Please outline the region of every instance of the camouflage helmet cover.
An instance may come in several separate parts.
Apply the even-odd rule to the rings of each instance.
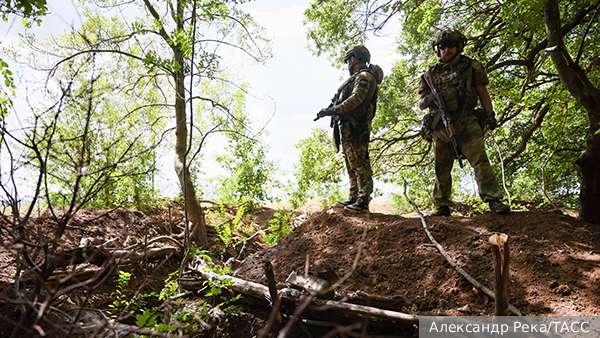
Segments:
[[[433,43],[433,46],[439,57],[439,51],[438,46],[443,43],[452,42],[457,42],[457,53],[459,54],[463,51],[465,42],[465,37],[459,30],[453,29],[445,29],[439,33]]]
[[[362,45],[356,45],[351,48],[345,53],[343,61],[347,62],[350,57],[352,56],[356,57],[359,61],[366,62],[366,63],[370,62],[370,53],[366,47]]]

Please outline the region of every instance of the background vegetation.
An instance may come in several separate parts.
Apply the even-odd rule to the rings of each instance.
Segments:
[[[441,2],[437,1],[314,1],[305,14],[309,28],[308,37],[315,54],[328,54],[336,64],[346,46],[365,42],[370,33],[376,34],[392,22],[399,22],[401,31],[398,41],[398,51],[402,58],[384,80],[379,98],[378,113],[373,124],[374,142],[372,156],[378,178],[400,184],[406,179],[419,186],[431,186],[431,146],[417,137],[421,112],[417,110],[418,95],[416,91],[419,77],[437,58],[431,44],[437,33],[446,28],[459,29],[466,35],[467,43],[464,53],[482,62],[487,69],[491,81],[489,87],[501,127],[486,135],[487,151],[498,177],[504,177],[510,196],[517,199],[544,199],[548,202],[566,206],[578,206],[582,180],[581,163],[588,140],[590,156],[597,159],[600,155],[596,149],[599,110],[581,100],[582,96],[598,99],[599,53],[595,47],[598,43],[598,1],[552,2],[512,1],[508,2],[480,1]],[[559,53],[572,63],[568,66],[577,70],[578,80],[585,84],[582,92],[567,86],[570,81],[551,56],[558,48],[549,46],[547,28],[554,21],[565,46]],[[420,201],[427,203],[427,194],[421,194]]]
[[[154,19],[153,7],[141,3],[139,9],[146,14],[128,23],[116,16],[107,16],[91,5],[85,10],[83,27],[72,33],[44,40],[31,35],[25,36],[22,47],[13,49],[9,55],[16,60],[27,60],[31,67],[48,72],[46,105],[34,107],[29,138],[54,121],[56,128],[52,133],[61,143],[49,147],[45,164],[49,173],[46,183],[52,203],[64,205],[73,198],[70,185],[80,176],[81,188],[98,193],[87,202],[90,206],[111,207],[130,202],[140,208],[161,195],[153,182],[158,170],[155,158],[167,151],[174,138],[171,109],[186,109],[188,141],[177,141],[177,148],[186,147],[184,153],[189,173],[195,188],[201,194],[229,203],[238,204],[249,198],[256,202],[285,201],[295,208],[317,198],[325,206],[345,197],[345,170],[340,155],[332,152],[329,145],[330,131],[316,128],[310,137],[296,144],[301,154],[288,182],[277,182],[277,162],[270,161],[262,127],[251,122],[244,103],[249,85],[239,82],[232,86],[231,75],[219,66],[222,55],[207,52],[209,38],[231,34],[233,26],[226,23],[216,30],[177,26],[167,35],[151,24]],[[416,108],[416,87],[420,74],[437,59],[430,43],[439,31],[448,27],[460,29],[467,37],[466,54],[482,61],[488,70],[491,82],[489,87],[501,127],[486,135],[488,152],[499,179],[503,179],[510,199],[543,199],[553,204],[577,208],[582,177],[577,161],[585,151],[590,124],[588,113],[563,84],[548,51],[542,2],[531,6],[517,1],[504,4],[493,2],[412,2],[316,1],[305,11],[309,42],[316,55],[327,54],[334,65],[340,66],[340,57],[348,46],[366,42],[391,22],[399,21],[401,34],[398,38],[398,61],[381,84],[377,114],[373,124],[371,157],[377,181],[401,186],[405,180],[418,187],[431,187],[433,182],[431,145],[417,136],[422,112]],[[564,22],[566,47],[593,84],[598,82],[597,20],[598,1],[560,3],[560,14]],[[232,7],[217,3],[194,7],[191,2],[181,1],[184,15],[198,14],[198,24],[220,21],[216,17],[243,19],[242,28],[254,25],[252,19]],[[217,158],[225,173],[208,181],[202,176],[203,146],[211,134],[225,132],[228,145]],[[456,168],[455,198],[472,199],[475,194],[470,171]],[[180,68],[200,90],[197,94],[185,89],[192,100],[177,108],[177,76]],[[237,39],[236,47],[260,61],[268,59],[269,48]],[[7,88],[3,93],[3,113],[10,111],[11,72],[4,61],[2,68]],[[178,64],[174,54],[160,54],[156,48],[164,43],[179,46],[187,63]],[[6,16],[13,13],[35,18],[43,12],[20,8],[19,2],[3,9]],[[432,205],[428,188],[418,190],[417,200],[424,206]],[[388,196],[400,210],[407,210],[403,197]],[[268,41],[257,25],[253,38]],[[79,176],[77,160],[90,175]],[[149,31],[156,31],[160,40],[147,39]],[[76,147],[85,149],[79,156],[74,156]],[[100,179],[97,175],[105,169],[110,171]],[[216,45],[231,44],[222,38]],[[32,155],[24,156],[32,164]],[[145,40],[131,40],[136,35]],[[119,3],[110,6],[119,10]]]
[[[184,260],[202,254],[197,248],[207,243],[207,227],[199,200],[206,195],[222,203],[208,215],[221,222],[216,234],[233,255],[241,254],[247,242],[233,235],[242,228],[245,212],[258,204],[282,200],[295,209],[317,199],[323,207],[345,198],[345,170],[341,156],[330,147],[330,130],[317,129],[296,145],[301,154],[288,182],[278,182],[278,164],[269,158],[263,125],[255,122],[244,104],[250,88],[226,66],[235,57],[263,64],[272,57],[270,43],[261,24],[238,7],[246,1],[142,0],[138,1],[91,1],[81,2],[82,26],[64,34],[42,39],[27,31],[19,45],[4,49],[0,63],[0,155],[0,187],[3,209],[0,225],[3,247],[16,257],[14,298],[20,314],[11,337],[19,337],[41,321],[47,306],[63,294],[80,287],[92,291],[114,272],[115,265],[101,261],[104,253],[91,246],[67,252],[60,245],[66,226],[83,207],[150,209],[162,197],[154,182],[159,170],[157,158],[170,149],[175,149],[174,164],[180,187],[179,199],[185,207]],[[490,88],[500,127],[486,136],[487,151],[498,177],[503,181],[509,200],[541,200],[558,207],[579,207],[582,219],[600,224],[600,94],[599,1],[459,1],[413,0],[408,1],[314,0],[305,13],[309,44],[316,55],[327,55],[335,67],[342,66],[341,57],[350,45],[366,43],[391,22],[400,26],[397,47],[399,58],[381,86],[377,113],[372,126],[371,159],[377,181],[402,186],[405,181],[415,187],[413,197],[424,207],[430,206],[433,180],[431,144],[418,137],[422,112],[417,109],[419,75],[437,59],[430,43],[438,32],[449,27],[460,29],[467,37],[466,54],[482,62],[489,72]],[[8,59],[44,73],[43,100],[24,97],[32,105],[22,112],[13,103],[19,94]],[[27,28],[42,21],[47,11],[45,0],[10,0],[0,2],[1,19],[22,18]],[[49,292],[47,278],[58,268],[86,261],[103,266],[90,281],[66,287],[69,277],[56,283]],[[223,134],[227,144],[217,158],[223,173],[211,180],[204,177],[205,144],[216,134]],[[286,210],[278,210],[263,241],[270,245],[292,230],[293,214]],[[455,198],[469,202],[478,200],[469,168],[455,168]],[[49,231],[43,232],[29,227],[35,206],[43,206],[50,213]],[[157,326],[156,316],[163,311],[143,311],[137,319],[137,325],[170,332],[178,328]],[[114,309],[149,310],[140,299],[117,298]],[[8,114],[29,116],[19,130],[7,126]],[[175,296],[175,286],[168,280],[160,298]],[[130,276],[120,272],[117,287],[121,291],[128,285]],[[402,196],[390,196],[400,211],[407,210]],[[25,270],[30,274],[25,286],[19,284]],[[219,285],[209,285],[213,297],[219,294]],[[190,318],[184,310],[174,318]],[[236,210],[233,219],[229,219],[226,210]],[[228,300],[219,304],[230,310]]]

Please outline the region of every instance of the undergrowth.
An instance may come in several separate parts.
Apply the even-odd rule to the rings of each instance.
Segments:
[[[204,281],[202,289],[194,300],[189,299],[194,293],[185,293],[178,280],[179,271],[171,272],[164,282],[163,288],[159,291],[140,294],[132,298],[126,291],[130,289],[131,273],[119,271],[116,290],[116,299],[109,305],[110,311],[110,319],[114,322],[118,322],[126,318],[134,316],[137,327],[149,329],[156,332],[172,333],[178,336],[190,334],[212,329],[215,322],[221,320],[225,320],[233,314],[241,312],[243,308],[236,303],[242,298],[241,294],[229,298],[222,290],[232,284],[231,279]],[[231,273],[231,269],[227,267],[209,267],[213,273],[220,275]],[[194,249],[192,255],[201,255],[210,262],[212,261],[207,252]],[[152,337],[152,335],[141,334],[137,337]]]

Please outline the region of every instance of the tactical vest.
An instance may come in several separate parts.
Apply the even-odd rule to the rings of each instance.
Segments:
[[[373,70],[369,67],[365,67],[359,69],[339,87],[338,91],[334,97],[333,102],[336,105],[346,100],[352,94],[352,90],[354,87],[354,83],[358,75],[364,72],[368,72],[373,77],[375,85],[370,88],[365,100],[352,111],[342,118],[342,122],[350,119],[355,124],[368,124],[374,118],[376,110],[376,104],[378,93],[377,76]]]
[[[451,115],[454,122],[459,123],[459,120],[463,120],[463,116],[470,112],[474,111],[478,101],[478,97],[475,89],[472,84],[473,70],[471,59],[460,54],[456,59],[449,63],[437,63],[429,69],[435,82],[436,89],[443,97],[446,107]]]

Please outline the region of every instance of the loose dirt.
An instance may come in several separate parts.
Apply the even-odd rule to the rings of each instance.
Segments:
[[[403,216],[379,213],[354,213],[335,206],[298,217],[297,226],[274,246],[268,247],[259,240],[267,233],[268,221],[273,217],[274,209],[261,208],[248,217],[260,230],[254,245],[247,245],[245,255],[250,254],[233,273],[237,277],[266,284],[262,261],[267,258],[273,264],[276,280],[282,285],[292,271],[329,271],[347,279],[336,290],[335,298],[339,299],[360,293],[374,297],[381,296],[397,300],[394,310],[419,315],[494,315],[494,304],[490,298],[476,289],[448,263],[431,243],[425,232],[420,218],[415,214]],[[510,250],[509,302],[525,314],[535,316],[600,316],[600,226],[583,222],[562,212],[536,209],[511,212],[502,216],[487,211],[471,217],[461,215],[474,215],[473,208],[458,204],[452,217],[425,216],[424,220],[432,234],[457,264],[478,281],[490,289],[494,287],[494,265],[489,236],[498,233],[507,234]],[[68,228],[60,247],[65,249],[77,247],[83,243],[109,243],[116,249],[142,242],[149,236],[169,235],[181,230],[174,225],[182,213],[174,208],[162,207],[149,213],[120,209],[107,214],[106,210],[90,209],[81,210]],[[121,267],[132,273],[131,292],[156,292],[161,290],[168,275],[179,268],[180,254]],[[234,337],[256,336],[268,321],[269,309],[241,303],[243,310],[226,320],[213,322],[214,328],[206,331],[206,337],[224,334]],[[10,323],[18,313],[11,303],[14,256],[7,245],[0,248],[0,257],[3,267],[0,277],[0,318],[0,336],[10,332]],[[86,306],[105,310],[116,299],[116,276],[91,296]],[[31,235],[50,234],[53,226],[48,213],[41,213],[31,223]],[[231,258],[231,247],[216,245],[210,249],[217,263]],[[85,295],[74,294],[69,300],[76,304],[83,301]],[[276,326],[269,337],[275,337],[280,326]],[[196,294],[191,300],[201,301],[202,295]],[[304,337],[301,329],[294,337]],[[10,239],[2,238],[3,243],[7,244]]]
[[[276,245],[247,259],[237,272],[238,276],[260,282],[264,280],[259,262],[268,258],[274,266],[276,279],[283,282],[292,271],[304,271],[308,261],[310,271],[334,270],[339,277],[351,275],[337,291],[339,297],[359,290],[372,295],[400,296],[405,300],[405,312],[432,315],[494,315],[494,305],[491,299],[476,289],[461,275],[451,267],[430,241],[425,232],[420,218],[373,213],[359,214],[335,207],[315,213]],[[499,215],[488,211],[473,217],[441,217],[425,216],[425,221],[433,236],[465,271],[482,284],[493,290],[494,284],[494,262],[489,237],[497,232],[507,234],[510,247],[510,267],[509,302],[526,315],[591,316],[600,314],[600,227],[580,221],[559,211],[530,210]],[[353,271],[353,263],[358,255],[358,261]]]

